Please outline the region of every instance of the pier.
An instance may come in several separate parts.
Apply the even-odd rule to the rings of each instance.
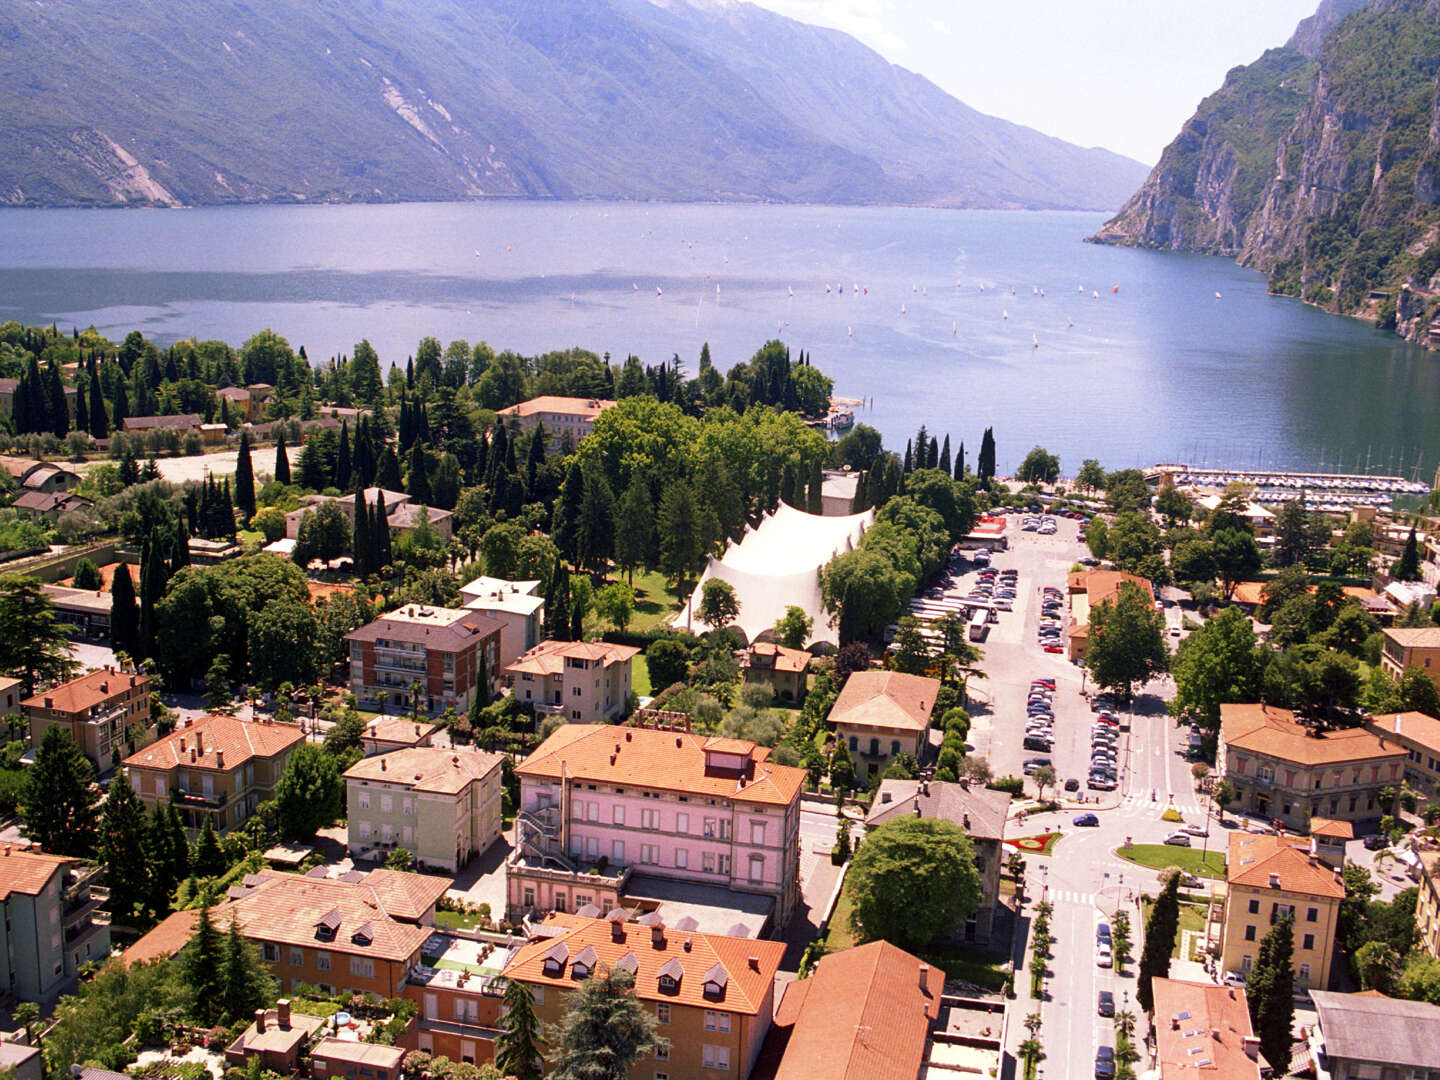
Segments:
[[[1196,466],[1180,463],[1161,463],[1144,471],[1147,482],[1163,484],[1168,481],[1181,488],[1222,490],[1231,483],[1247,484],[1254,488],[1253,501],[1261,505],[1275,506],[1303,498],[1311,509],[1338,512],[1353,506],[1389,506],[1397,496],[1424,496],[1431,490],[1425,484],[1392,475],[1280,471],[1257,469],[1230,469]]]

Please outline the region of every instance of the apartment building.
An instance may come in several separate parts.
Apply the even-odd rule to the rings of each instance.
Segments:
[[[1418,864],[1417,899],[1414,917],[1416,931],[1415,946],[1432,957],[1440,958],[1440,851],[1418,851]]]
[[[1432,801],[1440,794],[1440,720],[1416,710],[1401,713],[1381,714],[1368,718],[1365,724],[1367,730],[1399,745],[1405,753],[1404,780],[1414,790]]]
[[[37,747],[50,727],[62,726],[100,774],[109,772],[124,754],[132,753],[146,742],[150,726],[149,675],[124,672],[112,666],[97,670],[28,698],[19,704],[28,724],[32,743]]]
[[[1222,971],[1247,973],[1254,964],[1260,944],[1272,925],[1286,914],[1293,915],[1295,982],[1298,989],[1324,989],[1329,985],[1340,905],[1346,895],[1339,871],[1328,867],[1310,852],[1307,840],[1269,834],[1232,832],[1229,841],[1220,947]]]
[[[534,910],[573,911],[589,903],[607,909],[616,905],[631,872],[770,898],[772,925],[784,928],[799,897],[799,813],[804,770],[771,763],[768,748],[747,741],[700,736],[678,728],[566,724],[515,769],[521,789],[516,848],[506,869],[510,917]]]
[[[538,594],[540,581],[518,581],[482,576],[460,586],[466,609],[480,612],[499,622],[502,628],[499,655],[499,665],[502,669],[541,642],[544,619],[544,598]]]
[[[974,850],[974,861],[982,883],[981,902],[966,920],[965,933],[968,940],[989,941],[995,907],[998,901],[1001,864],[1005,857],[1002,847],[1011,798],[1009,794],[958,783],[936,782],[921,780],[883,779],[866,818],[867,831],[893,820],[915,817],[949,821],[966,831]]]
[[[587,918],[569,914],[554,914],[538,929],[544,932],[519,949],[504,970],[505,978],[524,982],[534,994],[536,1015],[545,1025],[559,1023],[572,993],[598,970],[626,970],[634,979],[634,995],[653,1016],[665,1046],[630,1068],[631,1080],[652,1080],[656,1077],[691,1080],[747,1080],[772,1022],[775,977],[785,949],[782,943],[675,930],[653,915],[634,921],[619,908],[608,918]]]
[[[92,885],[99,872],[70,858],[21,850],[6,843],[0,850],[0,906],[3,910],[3,921],[0,925],[0,986],[23,1001],[47,1001],[53,999],[86,963],[103,961],[110,952],[110,914],[100,908],[108,899],[108,890]]]
[[[23,684],[20,679],[9,677],[0,677],[0,716],[23,716],[20,705],[23,697]]]
[[[602,412],[616,404],[613,400],[545,395],[528,400],[498,411],[497,416],[516,419],[522,431],[530,432],[542,424],[547,435],[547,449],[552,451],[562,447],[568,435],[570,444],[574,446],[593,430],[595,421]]]
[[[398,847],[411,851],[420,866],[453,873],[490,847],[501,835],[502,755],[471,748],[412,747],[362,759],[345,772],[348,818],[348,849],[353,856],[362,857],[382,853]]]
[[[487,701],[497,668],[501,625],[479,612],[421,605],[408,605],[388,613],[345,636],[350,646],[350,687],[363,708],[384,711],[387,706],[415,709],[433,716],[450,708],[461,714],[468,709],[481,680],[487,680]]]
[[[839,740],[846,742],[854,762],[857,779],[863,782],[884,771],[892,758],[903,752],[922,762],[933,707],[941,684],[937,679],[891,671],[870,670],[855,672],[848,677],[827,718]]]
[[[599,642],[568,642],[547,640],[523,654],[503,669],[511,680],[515,699],[533,704],[538,715],[558,715],[578,724],[600,724],[624,716],[631,687],[631,667],[633,658],[641,650],[631,646]]]
[[[1393,678],[1398,680],[1407,668],[1415,667],[1420,669],[1440,684],[1440,627],[1420,627],[1416,628],[1384,628],[1381,658],[1382,669]]]
[[[1317,1080],[1358,1080],[1375,1077],[1385,1080],[1428,1080],[1440,1067],[1440,1007],[1427,1002],[1392,998],[1374,990],[1358,993],[1313,992],[1311,996],[1317,1021],[1310,1026],[1308,1043]]]
[[[380,716],[368,723],[361,737],[361,749],[366,757],[414,747],[427,747],[431,745],[435,735],[443,729],[440,725],[403,716]]]
[[[507,981],[499,976],[513,955],[513,948],[445,934],[436,934],[426,943],[420,965],[411,968],[403,994],[417,1004],[416,1022],[401,1039],[400,1046],[467,1064],[483,1065],[493,1061],[495,1040],[499,1033],[503,994]]]
[[[787,648],[774,642],[755,642],[746,653],[741,670],[746,684],[767,686],[780,701],[802,704],[808,689],[808,671],[812,656],[807,650]]]
[[[1399,742],[1361,727],[1323,731],[1299,723],[1291,711],[1261,704],[1227,704],[1221,706],[1221,730],[1217,758],[1217,772],[1233,784],[1239,811],[1282,822],[1288,829],[1307,832],[1311,816],[1353,823],[1375,821],[1391,810],[1380,802],[1380,788],[1400,786],[1409,755]]]
[[[1259,1038],[1254,1034],[1244,989],[1165,978],[1157,978],[1152,981],[1155,1052],[1158,1080],[1192,1080],[1199,1075],[1217,1080],[1261,1080]]]
[[[244,823],[259,803],[270,800],[291,753],[305,738],[299,725],[245,720],[214,713],[178,729],[123,760],[127,778],[147,809],[174,801],[185,828],[199,832],[207,815],[222,834]]]

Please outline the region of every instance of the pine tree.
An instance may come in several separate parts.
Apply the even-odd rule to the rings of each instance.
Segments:
[[[613,493],[602,469],[597,465],[584,473],[584,489],[577,532],[578,567],[598,573],[605,571],[614,552],[615,532],[615,505]]]
[[[996,449],[993,428],[987,427],[983,433],[981,446],[976,465],[976,474],[980,481],[987,485],[994,479],[996,466]]]
[[[274,468],[274,480],[279,483],[287,485],[291,484],[291,472],[283,434],[277,434],[275,467]]]
[[[545,604],[545,635],[548,639],[561,641],[570,640],[570,621],[572,602],[568,570],[561,564],[553,573]]]
[[[378,492],[374,509],[372,541],[376,565],[380,567],[390,566],[392,562],[392,552],[390,530],[384,496],[384,486]]]
[[[654,507],[648,484],[638,470],[632,474],[630,483],[621,499],[616,512],[614,554],[617,565],[626,571],[632,585],[634,571],[649,566],[654,556]]]
[[[145,851],[148,824],[144,807],[124,772],[120,770],[111,784],[102,808],[99,833],[99,854],[105,867],[115,911],[128,922],[137,905],[145,907],[150,893],[150,869],[147,863]]]
[[[236,916],[232,913],[230,925],[223,946],[223,970],[221,1000],[223,1021],[230,1023],[253,1016],[256,1011],[268,1005],[273,995],[274,981],[261,962],[256,947],[242,935]]]
[[[84,857],[95,851],[97,815],[96,796],[91,784],[95,770],[63,726],[57,725],[46,729],[33,763],[26,772],[21,804],[22,817],[28,836],[48,853]]]
[[[154,807],[146,828],[143,850],[148,876],[148,907],[159,917],[163,917],[171,909],[171,897],[179,880],[176,876],[176,870],[172,856],[167,809],[165,805],[158,803]]]
[[[134,586],[128,565],[122,562],[116,567],[111,586],[111,638],[113,648],[124,653],[136,658],[139,640],[139,614]]]
[[[1247,977],[1246,994],[1254,1029],[1260,1040],[1260,1052],[1271,1065],[1276,1076],[1288,1075],[1293,1037],[1294,1001],[1293,937],[1294,933],[1294,914],[1287,914],[1275,921],[1260,945],[1256,961]]]
[[[351,481],[352,459],[348,422],[342,419],[334,476],[334,486],[343,491],[349,489]]]
[[[535,1014],[533,993],[527,984],[517,979],[510,979],[502,997],[506,1010],[500,1022],[501,1034],[495,1039],[495,1064],[500,1073],[515,1080],[540,1080],[543,1066],[539,1048],[542,1042],[540,1024]]]
[[[207,895],[201,906],[195,932],[181,956],[182,976],[192,992],[195,1012],[207,1024],[219,1019],[223,1005],[224,983],[224,945],[211,917],[211,906]]]
[[[235,476],[235,491],[236,501],[242,512],[247,525],[256,512],[256,498],[249,432],[243,431],[240,437]]]
[[[580,563],[580,539],[581,521],[585,496],[585,479],[578,459],[572,457],[553,512],[551,537],[563,558],[574,566]]]
[[[374,485],[384,490],[395,491],[400,490],[402,485],[398,458],[393,447],[386,445],[383,451],[378,466]]]
[[[170,855],[174,879],[178,883],[191,875],[190,845],[177,808],[172,800],[168,806],[166,818],[170,839]]]
[[[823,496],[823,473],[818,458],[812,465],[807,486],[806,511],[814,515],[822,515],[824,511]]]
[[[74,427],[77,432],[88,433],[89,427],[87,395],[85,385],[77,385],[75,399],[76,405],[75,412]]]
[[[961,440],[955,459],[954,468],[954,478],[958,481],[963,481],[966,477],[966,462],[965,445]]]
[[[697,511],[692,493],[687,485],[676,481],[667,487],[662,496],[657,517],[657,530],[659,537],[659,568],[683,587],[697,568],[703,553]]]
[[[197,876],[208,877],[223,874],[227,868],[226,860],[220,847],[212,814],[206,814],[195,849],[193,864],[193,871]]]
[[[353,509],[352,555],[354,574],[362,579],[375,571],[372,558],[372,531],[369,513],[362,490],[358,488],[354,492]]]
[[[406,493],[410,496],[413,502],[427,507],[433,505],[433,494],[429,483],[427,455],[424,443],[417,442],[412,449],[410,456],[410,466],[407,481]]]
[[[109,428],[101,383],[96,366],[92,359],[90,366],[88,418],[92,437],[100,440],[108,436]]]
[[[551,1059],[555,1067],[550,1080],[626,1080],[634,1062],[665,1044],[655,1033],[655,1018],[633,995],[633,977],[621,968],[607,971],[598,970],[570,994],[566,1010],[551,1036],[554,1047]]]
[[[1178,896],[1179,874],[1171,873],[1152,907],[1146,923],[1144,941],[1137,982],[1137,1000],[1146,1012],[1154,1011],[1152,979],[1168,977],[1172,952],[1179,923],[1179,905]]]
[[[951,455],[950,438],[947,432],[943,444],[936,467],[948,476],[951,472]]]
[[[1392,576],[1396,581],[1418,581],[1420,578],[1418,548],[1416,528],[1412,525],[1400,558],[1395,565]]]
[[[907,440],[907,444],[903,460],[902,471],[907,474],[913,471],[913,457],[914,451],[913,440]]]

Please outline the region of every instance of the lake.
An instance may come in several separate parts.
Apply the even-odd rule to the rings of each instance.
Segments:
[[[777,335],[835,379],[836,392],[872,403],[856,413],[898,449],[921,423],[966,444],[972,463],[984,427],[995,427],[1000,469],[1012,469],[1034,443],[1059,453],[1067,473],[1089,456],[1113,468],[1177,458],[1232,466],[1369,469],[1431,479],[1440,453],[1433,434],[1440,397],[1440,358],[1366,326],[1267,295],[1265,278],[1222,259],[1101,247],[1080,242],[1104,220],[1097,214],[941,211],[920,209],[516,202],[147,210],[0,210],[0,320],[96,327],[116,341],[134,328],[163,343],[192,335],[239,344],[258,328],[273,327],[318,362],[367,337],[387,362],[403,363],[423,335],[481,341],[526,353],[576,346],[654,363],[678,353],[692,374],[703,341],[723,370]]]

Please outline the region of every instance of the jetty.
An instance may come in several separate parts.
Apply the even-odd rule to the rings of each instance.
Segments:
[[[1162,462],[1145,470],[1146,481],[1156,484],[1170,483],[1184,489],[1222,491],[1228,484],[1239,483],[1249,485],[1254,489],[1252,499],[1257,505],[1274,506],[1302,499],[1311,509],[1339,512],[1354,506],[1389,506],[1397,496],[1424,496],[1431,490],[1426,484],[1392,475],[1268,470],[1244,468],[1235,469]]]

